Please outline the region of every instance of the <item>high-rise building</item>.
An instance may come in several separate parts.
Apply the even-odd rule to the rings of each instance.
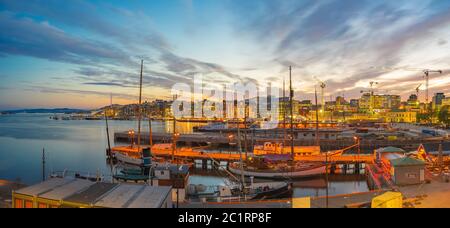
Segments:
[[[408,104],[412,105],[410,104],[416,104],[418,102],[418,98],[416,94],[411,94],[408,99],[408,101],[407,99]]]
[[[350,107],[356,108],[359,107],[359,99],[351,99],[350,102]]]
[[[433,96],[432,101],[432,109],[435,111],[439,111],[442,105],[442,103],[445,98],[445,97],[444,93],[437,93]]]
[[[373,95],[372,97],[370,93],[364,93],[359,101],[359,108],[365,110],[387,109],[394,110],[399,109],[401,105],[401,97],[398,95]]]

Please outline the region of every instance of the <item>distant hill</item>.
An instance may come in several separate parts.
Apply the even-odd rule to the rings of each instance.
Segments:
[[[53,109],[23,109],[17,110],[3,111],[0,113],[5,114],[9,114],[28,113],[62,113],[66,114],[83,113],[90,113],[90,111],[86,110],[79,109],[61,108],[57,108]]]

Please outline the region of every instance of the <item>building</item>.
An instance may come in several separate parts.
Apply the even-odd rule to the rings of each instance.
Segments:
[[[392,112],[388,112],[384,114],[384,118],[385,122],[392,123],[416,123],[417,121],[417,112],[399,111],[396,111]]]
[[[442,107],[445,106],[450,106],[450,97],[447,97],[443,99],[442,102]]]
[[[437,93],[433,96],[432,101],[432,110],[437,111],[439,111],[442,106],[443,102],[443,101],[445,98],[445,97],[444,93]]]
[[[359,99],[351,99],[350,102],[350,107],[354,108],[358,108],[359,106]]]
[[[399,109],[401,105],[401,97],[398,95],[372,95],[369,93],[364,93],[359,101],[359,108],[363,110],[372,111],[376,109],[383,110],[383,109],[387,109],[392,110]]]
[[[411,94],[408,99],[407,102],[409,105],[418,105],[419,100],[418,99],[418,98],[416,94]]]
[[[168,208],[172,207],[172,188],[165,186],[154,186],[120,183],[91,182],[87,180],[65,177],[67,178],[53,178],[38,184],[20,189],[12,192],[12,207],[15,208],[106,208]]]
[[[290,98],[288,97],[281,97],[283,98],[279,98],[278,111],[278,115],[279,120],[283,120],[284,115],[286,115],[286,119],[290,119],[291,111],[291,107]],[[293,106],[292,112],[295,120],[296,119],[299,118],[299,114],[302,113],[303,107],[303,103],[297,100],[293,100],[292,102]]]
[[[420,160],[408,157],[400,158],[391,161],[391,172],[392,178],[395,184],[400,186],[409,185],[421,184],[425,182],[425,162]]]

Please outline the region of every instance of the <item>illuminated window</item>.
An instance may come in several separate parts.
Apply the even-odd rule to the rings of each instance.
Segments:
[[[33,208],[33,202],[28,200],[26,200],[25,203],[25,208]]]
[[[47,208],[47,204],[43,203],[39,203],[38,206],[38,208]]]
[[[23,200],[19,199],[15,199],[15,208],[23,208]]]

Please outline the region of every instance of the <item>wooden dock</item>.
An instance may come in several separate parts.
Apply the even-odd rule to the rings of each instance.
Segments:
[[[171,149],[152,149],[152,154],[158,157],[174,157],[178,159],[185,160],[207,160],[226,161],[230,162],[234,161],[238,161],[242,158],[245,161],[250,154],[242,153],[242,156],[238,153],[214,152],[202,151],[201,149],[189,148],[179,148],[174,151]],[[348,155],[344,154],[343,155],[325,156],[326,155],[314,156],[295,156],[294,159],[296,161],[313,162],[324,163],[328,161],[329,164],[350,164],[363,163],[370,164],[374,162],[375,154]]]

